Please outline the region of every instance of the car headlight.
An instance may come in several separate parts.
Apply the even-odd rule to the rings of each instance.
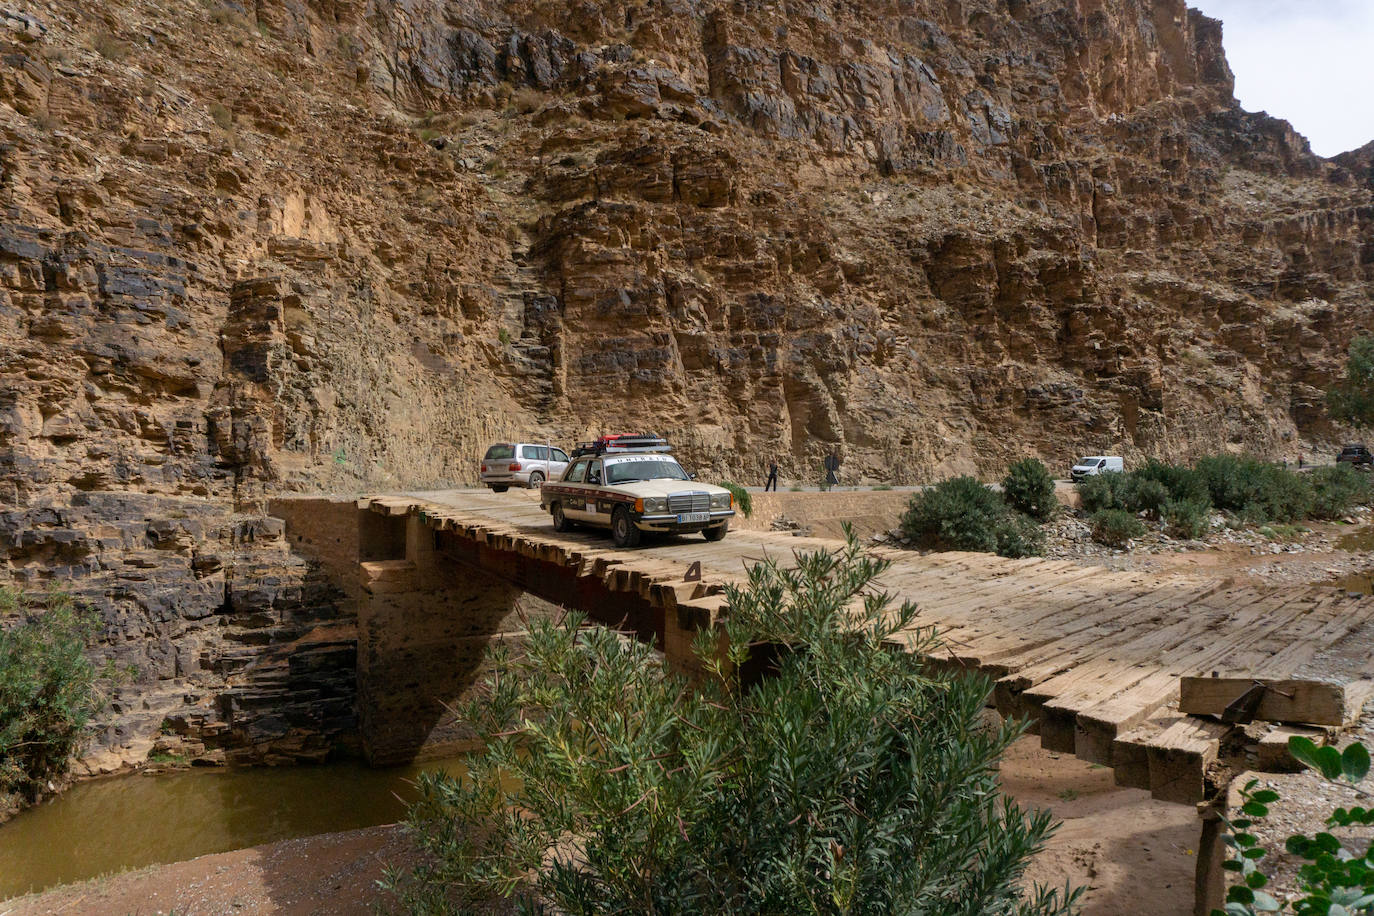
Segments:
[[[647,497],[643,499],[644,513],[659,513],[667,511],[667,497]]]
[[[728,493],[712,494],[710,504],[712,509],[728,509],[731,505],[731,494],[727,492]]]

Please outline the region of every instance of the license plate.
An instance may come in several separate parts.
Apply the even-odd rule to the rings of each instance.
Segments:
[[[709,522],[710,518],[709,512],[700,512],[698,513],[688,513],[678,515],[677,519],[679,524],[689,524]]]

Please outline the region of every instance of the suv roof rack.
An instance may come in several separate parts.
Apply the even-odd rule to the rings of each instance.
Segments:
[[[653,433],[643,434],[608,434],[589,442],[581,442],[571,451],[571,457],[575,458],[590,455],[638,453],[663,453],[671,451],[671,447],[664,439]]]

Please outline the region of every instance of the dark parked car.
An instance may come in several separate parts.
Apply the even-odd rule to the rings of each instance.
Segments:
[[[1336,458],[1337,463],[1348,463],[1357,468],[1367,470],[1374,466],[1374,454],[1365,444],[1346,444]]]

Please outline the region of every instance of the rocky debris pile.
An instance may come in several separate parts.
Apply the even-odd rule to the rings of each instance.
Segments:
[[[770,522],[770,530],[780,532],[786,532],[796,536],[806,537],[811,535],[812,527],[783,515],[779,515]]]
[[[884,532],[878,532],[870,536],[869,541],[873,546],[886,546],[907,549],[912,549],[914,542],[905,535],[900,527],[896,527]]]
[[[1335,584],[1361,577],[1374,576],[1374,564],[1365,552],[1344,545],[1351,535],[1325,525],[1314,529],[1292,525],[1239,526],[1220,512],[1211,513],[1210,532],[1205,539],[1180,539],[1169,536],[1161,524],[1142,519],[1147,528],[1145,535],[1131,540],[1127,548],[1113,548],[1094,541],[1087,513],[1068,509],[1041,527],[1046,536],[1045,558],[1089,562],[1120,568],[1134,566],[1139,560],[1168,554],[1222,550],[1235,555],[1238,550],[1251,557],[1285,557],[1282,562],[1266,562],[1245,568],[1246,573],[1269,582],[1291,584],[1330,581]],[[911,550],[914,544],[898,527],[870,536],[870,544]],[[1374,521],[1374,514],[1368,507],[1358,507],[1344,523],[1363,526]],[[1356,526],[1355,531],[1371,530]]]

